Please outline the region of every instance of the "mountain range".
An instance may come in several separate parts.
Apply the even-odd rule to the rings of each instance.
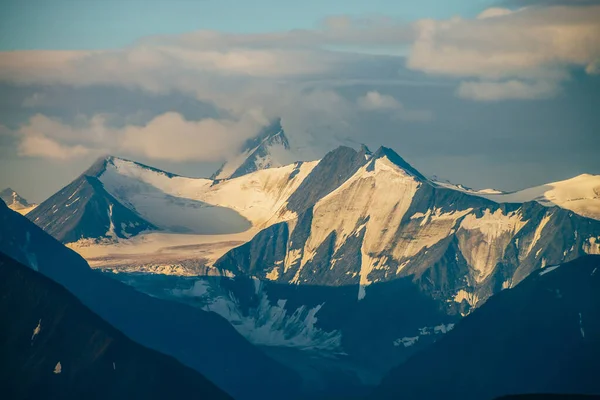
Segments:
[[[215,314],[175,302],[166,301],[143,294],[136,290],[90,268],[84,259],[49,235],[26,218],[8,208],[4,203],[0,201],[0,252],[55,281],[74,295],[89,309],[135,342],[173,357],[183,364],[199,372],[236,399],[253,399],[257,398],[277,399],[283,389],[299,388],[299,380],[296,374],[270,358],[236,332],[234,328],[224,319]],[[263,382],[264,375],[272,378],[268,385]]]
[[[289,146],[279,120],[243,147],[239,157],[224,165],[211,179],[183,177],[132,161],[110,156],[101,158],[81,176],[30,212],[26,217],[85,258],[106,280],[121,282],[160,301],[200,312],[212,311],[230,322],[237,332],[269,355],[272,365],[279,365],[289,381],[300,375],[304,387],[312,390],[311,396],[349,396],[376,385],[397,366],[420,355],[466,321],[491,299],[525,286],[528,277],[587,255],[600,254],[600,176],[584,175],[569,180],[512,193],[489,190],[480,191],[426,177],[388,147],[376,151],[339,147],[317,161],[283,164],[277,149],[288,155]],[[145,344],[182,360],[234,395],[220,377],[190,363],[190,356],[179,353],[179,348]],[[87,306],[127,334],[127,330],[90,305]]]

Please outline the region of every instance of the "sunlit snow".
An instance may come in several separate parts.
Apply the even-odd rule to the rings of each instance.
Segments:
[[[560,267],[560,265],[556,265],[554,266],[550,266],[543,269],[539,274],[539,276],[542,276],[551,272],[555,270]]]
[[[33,331],[33,333],[31,337],[31,341],[33,341],[36,336],[40,333],[41,329],[41,319],[40,319],[37,326],[36,327]]]

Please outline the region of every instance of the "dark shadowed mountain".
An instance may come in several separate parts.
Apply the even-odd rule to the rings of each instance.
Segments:
[[[53,238],[26,218],[8,209],[4,203],[0,201],[0,251],[63,285],[89,308],[113,326],[138,343],[174,357],[184,364],[198,371],[237,399],[279,399],[282,392],[298,386],[296,375],[271,359],[236,332],[227,321],[218,315],[181,304],[151,297],[89,268],[85,260]]]
[[[453,330],[427,349],[417,354],[391,372],[371,398],[376,399],[471,399],[486,400],[509,394],[552,393],[600,395],[600,381],[597,374],[600,369],[600,256],[586,256],[565,264],[550,266],[532,274],[517,286],[493,296],[482,306],[460,322]]]
[[[195,399],[232,399],[197,372],[169,357],[135,343],[92,312],[62,286],[25,266],[0,253],[0,353],[0,389],[5,399],[129,399],[133,398],[154,399],[178,398]]]
[[[144,219],[134,211],[125,207],[104,189],[103,185],[98,178],[106,169],[107,164],[113,161],[111,157],[101,158],[75,180],[42,203],[26,216],[55,238],[65,243],[73,242],[83,238],[102,238],[113,239],[130,237],[142,231],[156,229],[154,225]]]
[[[565,394],[551,394],[548,393],[544,394],[536,394],[514,395],[503,396],[496,399],[497,400],[596,400],[600,399],[600,395],[587,395]]]
[[[179,195],[181,190],[189,192],[201,188],[207,191],[215,181],[207,179],[183,177],[135,162],[111,156],[107,156],[99,159],[79,177],[45,201],[33,212],[26,216],[51,235],[63,243],[81,242],[111,243],[130,238],[140,233],[159,230],[165,232],[178,233],[219,234],[245,231],[250,227],[250,222],[230,208],[208,204],[202,201]],[[156,187],[157,181],[168,186]]]

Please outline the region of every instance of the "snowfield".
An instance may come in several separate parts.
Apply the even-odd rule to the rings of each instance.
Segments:
[[[480,196],[499,203],[519,203],[531,201],[536,201],[541,204],[548,207],[557,206],[570,210],[582,216],[595,219],[600,220],[600,175],[594,175],[584,174],[567,180],[551,183],[511,193],[493,194],[473,193]]]
[[[129,272],[137,270],[152,273],[191,275],[202,273],[213,274],[221,272],[209,270],[215,261],[233,248],[249,241],[261,230],[276,223],[288,221],[292,232],[298,216],[286,208],[288,200],[320,161],[294,163],[282,167],[263,169],[233,179],[217,180],[178,176],[123,159],[108,157],[105,170],[98,176],[106,191],[122,204],[159,228],[161,232],[147,232],[127,239],[99,240],[83,239],[68,245],[86,258],[92,267]],[[299,263],[300,267],[293,282],[297,283],[302,269],[333,231],[336,236],[334,251],[339,249],[350,237],[364,235],[361,248],[362,263],[359,298],[364,298],[364,289],[371,284],[367,277],[374,268],[383,268],[387,260],[379,256],[385,252],[397,260],[407,260],[424,249],[430,248],[453,233],[457,222],[462,219],[459,229],[480,232],[485,240],[480,247],[469,252],[468,261],[479,273],[478,282],[488,277],[505,244],[521,229],[525,222],[519,214],[497,212],[476,217],[469,208],[448,213],[435,209],[412,215],[409,219],[420,226],[409,243],[394,236],[418,188],[425,183],[485,198],[500,203],[536,201],[545,206],[558,206],[588,217],[600,219],[600,176],[586,175],[512,193],[505,193],[491,189],[475,190],[445,182],[419,180],[384,156],[375,162],[373,168],[362,167],[349,179],[315,204],[309,238],[303,249],[293,250],[282,262],[282,272],[275,268],[268,276],[275,281],[294,264]],[[539,226],[525,253],[532,253],[550,216],[546,217]],[[596,243],[590,242],[588,253],[596,253]],[[503,242],[503,246],[488,246],[492,242]],[[399,274],[407,262],[397,267]]]

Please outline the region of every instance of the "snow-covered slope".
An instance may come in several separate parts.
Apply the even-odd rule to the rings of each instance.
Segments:
[[[220,313],[238,328],[239,332],[256,344],[316,349],[336,353],[387,369],[435,339],[433,332],[446,332],[448,326],[503,289],[514,287],[533,271],[584,255],[600,253],[600,222],[583,217],[568,210],[535,201],[520,203],[491,201],[478,191],[429,180],[392,150],[382,147],[377,152],[340,147],[317,162],[307,162],[260,170],[229,179],[217,180],[181,177],[127,160],[110,157],[85,178],[97,183],[94,193],[111,200],[114,209],[121,207],[147,223],[155,231],[128,238],[119,235],[116,244],[75,248],[95,266],[113,271],[153,273],[151,286],[143,286],[146,275],[119,274],[119,278],[157,297],[175,297],[190,304]],[[173,287],[171,279],[185,279],[164,274],[184,275],[197,281],[185,287]],[[109,206],[88,208],[108,216]]]
[[[17,192],[10,188],[6,188],[0,192],[0,199],[4,201],[10,209],[18,212],[23,215],[27,214],[35,208],[38,204],[31,204],[27,202],[27,200],[20,196]]]
[[[548,207],[557,206],[574,212],[585,217],[600,220],[600,175],[583,174],[570,179],[546,184],[514,192],[504,192],[494,189],[486,189],[478,190],[469,188],[462,185],[439,180],[435,177],[430,180],[437,186],[455,190],[482,197],[498,203],[522,203],[534,201]]]
[[[600,222],[582,217],[560,207],[548,207],[535,202],[501,204],[482,197],[468,190],[442,186],[426,178],[390,149],[382,148],[370,156],[348,148],[339,148],[326,156],[317,164],[279,213],[289,216],[257,233],[252,240],[228,252],[213,265],[218,270],[227,270],[237,277],[250,277],[266,283],[271,306],[281,303],[289,316],[319,306],[313,332],[335,332],[341,336],[337,350],[384,368],[386,363],[398,363],[434,339],[433,332],[449,331],[448,326],[482,304],[492,295],[515,286],[534,271],[588,254],[600,254]],[[256,330],[266,324],[272,337],[292,336],[300,327],[268,324],[272,314],[260,305],[248,301],[215,309],[235,324],[241,314],[253,319]],[[201,293],[207,307],[223,300],[212,298],[210,292]],[[231,297],[241,299],[247,291],[231,285]],[[311,345],[318,346],[328,343],[317,335]],[[254,341],[256,332],[244,331],[245,336]]]
[[[57,239],[65,243],[74,242],[81,239],[96,239],[117,240],[121,238],[128,238],[145,231],[157,229],[153,224],[145,220],[136,212],[124,206],[117,199],[107,192],[98,178],[105,170],[111,158],[97,160],[91,167],[75,180],[45,201],[25,216],[35,223]]]
[[[496,189],[487,188],[489,189],[481,189],[479,190],[470,188],[460,184],[454,184],[448,181],[441,181],[434,177],[431,181],[438,186],[446,188],[460,191],[466,193],[477,195],[488,195],[505,194],[501,191]]]
[[[276,119],[270,125],[265,128],[255,137],[247,141],[236,155],[222,165],[219,170],[215,172],[211,178],[219,180],[238,177],[259,170],[282,166],[296,161],[282,127],[280,119]]]
[[[427,179],[390,149],[381,148],[373,156],[363,158],[362,166],[336,187],[306,200],[295,218],[284,219],[283,225],[275,225],[256,235],[251,242],[225,255],[216,265],[237,274],[250,273],[259,278],[285,283],[320,285],[357,285],[357,297],[363,300],[371,284],[395,279],[402,276],[414,276],[443,297],[473,306],[500,288],[516,284],[534,270],[549,264],[566,261],[580,255],[600,253],[600,223],[574,215],[567,210],[542,206],[534,202],[519,204],[499,204],[469,192],[441,187]],[[292,198],[282,213],[298,207]],[[312,175],[319,172],[316,167],[304,182],[310,184]],[[337,151],[332,153],[334,157],[348,156]],[[431,274],[441,274],[432,280]],[[325,158],[319,166],[327,164]]]
[[[216,181],[200,178],[186,178],[147,168],[134,162],[113,157],[99,178],[105,189],[122,203],[156,225],[168,231],[177,231],[177,227],[181,226],[194,233],[210,234],[243,232],[253,226],[261,226],[271,220],[318,162],[297,163],[267,170],[263,170],[225,181]]]
[[[92,264],[105,260],[110,255],[126,255],[125,259],[131,259],[132,254],[138,254],[140,261],[151,245],[151,257],[157,262],[145,267],[154,270],[191,270],[182,266],[195,259],[201,262],[219,257],[230,248],[240,244],[239,240],[249,240],[258,229],[286,218],[294,218],[294,213],[278,214],[285,203],[315,166],[317,162],[296,163],[281,167],[258,171],[236,178],[220,181],[179,176],[131,161],[109,156],[99,160],[76,180],[43,203],[37,211],[27,216],[57,238],[87,257]],[[127,267],[122,260],[118,261],[113,257],[108,265]],[[139,241],[132,238],[141,234]],[[162,238],[159,244],[154,236]],[[194,270],[199,262],[194,262]]]
[[[481,192],[475,193],[493,201],[503,203],[519,203],[531,201],[536,201],[545,206],[558,206],[572,211],[583,216],[600,220],[600,175],[583,174],[567,180],[547,184],[510,193],[485,193]]]
[[[118,200],[122,205],[135,212],[160,230],[179,233],[214,234],[237,233],[249,229],[251,225],[247,220],[231,209],[212,205],[201,201],[201,194],[210,189],[212,181],[205,179],[197,179],[181,177],[154,170],[133,162],[112,157],[107,163],[105,169],[98,177],[105,190]]]

